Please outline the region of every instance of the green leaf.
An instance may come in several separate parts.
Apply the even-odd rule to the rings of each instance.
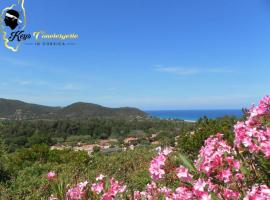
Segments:
[[[215,193],[212,192],[211,195],[212,200],[220,200]]]
[[[249,169],[244,166],[242,166],[241,165],[240,170],[243,174],[248,175],[250,174],[250,171],[248,170]]]
[[[179,153],[179,157],[181,160],[184,166],[186,167],[191,171],[195,173],[197,173],[197,171],[195,167],[191,161],[185,156],[183,154]]]

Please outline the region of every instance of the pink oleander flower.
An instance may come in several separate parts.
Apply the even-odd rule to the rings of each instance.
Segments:
[[[159,194],[158,189],[159,189],[156,184],[157,183],[153,182],[149,184],[147,184],[146,189],[146,190],[142,192],[136,191],[134,194],[135,200],[149,199],[150,200],[155,199]]]
[[[265,185],[255,185],[255,187],[254,185],[250,191],[249,190],[246,196],[243,200],[270,200],[270,187]]]
[[[163,197],[167,200],[211,200],[211,197],[207,189],[207,184],[209,184],[202,179],[198,180],[194,182],[194,187],[190,186],[186,186],[178,187],[174,192],[172,189],[165,187],[161,187],[157,186],[157,184],[153,182],[152,183],[147,185],[146,190],[142,192],[136,191],[134,193],[134,199],[137,200],[155,200],[161,198],[159,197]]]
[[[196,198],[194,199],[203,200],[211,200],[211,197],[208,190],[209,185],[208,181],[205,180],[201,178],[199,178],[199,179],[193,182],[193,187],[192,192],[193,190],[193,196]]]
[[[56,173],[52,171],[50,171],[47,175],[47,179],[50,181],[56,178]]]
[[[259,101],[259,105],[256,107],[257,106],[252,106],[252,107],[249,112],[250,112],[250,118],[255,119],[263,115],[268,115],[270,112],[270,96],[265,96],[264,98]]]
[[[237,179],[237,180],[241,180],[239,181],[244,180],[244,175],[241,173],[236,173],[235,176]]]
[[[232,181],[234,173],[239,171],[240,167],[240,163],[239,161],[235,159],[235,152],[222,138],[222,134],[218,134],[215,136],[211,136],[205,141],[205,145],[201,148],[198,158],[195,162],[196,167],[199,172],[203,172],[209,177],[214,177],[221,181],[225,182],[223,183],[228,183]]]
[[[153,180],[157,180],[161,179],[165,175],[165,171],[164,168],[167,157],[172,151],[172,149],[170,148],[166,148],[162,151],[163,150],[159,150],[159,154],[151,161],[149,171]]]
[[[264,96],[266,97],[262,97],[264,98],[260,100],[259,104],[256,109],[258,114],[269,114],[270,110],[269,107],[270,109],[270,96]]]
[[[126,190],[126,186],[121,184],[122,183],[120,183],[113,178],[111,178],[110,181],[110,187],[102,196],[102,200],[115,200],[115,197],[119,194],[124,193]]]
[[[104,189],[104,183],[102,182],[98,183],[96,183],[92,184],[91,189],[92,191],[98,194],[100,194]]]
[[[164,176],[165,172],[163,168],[165,164],[166,158],[164,155],[160,155],[158,156],[151,161],[151,164],[149,169],[151,176],[151,177],[153,180],[157,180],[162,178]]]
[[[195,193],[199,192],[197,193],[204,192],[204,190],[207,184],[208,183],[203,180],[203,179],[199,179],[195,181],[193,185],[193,189],[195,192]]]
[[[97,178],[96,176],[96,181],[100,181],[104,179],[105,177],[107,177],[102,174],[100,174]]]
[[[217,194],[220,198],[223,196],[227,196],[229,200],[234,200],[239,199],[238,191],[232,190],[233,186],[236,181],[240,183],[244,179],[244,175],[240,171],[241,163],[236,158],[236,154],[235,150],[226,143],[222,138],[222,134],[218,134],[215,136],[211,136],[205,141],[205,145],[201,149],[198,158],[195,162],[195,166],[199,172],[205,173],[208,179],[207,181],[201,179],[197,180],[194,184],[194,189],[195,189],[194,193],[198,195],[201,192],[213,192]],[[223,187],[217,184],[212,183],[216,181],[222,182],[222,183],[227,186]],[[204,189],[207,184],[207,190]]]
[[[179,166],[181,167],[176,168],[176,174],[179,179],[183,181],[190,181],[192,180],[192,176],[188,171],[188,169],[183,166]]]
[[[223,192],[223,196],[224,196],[226,200],[234,200],[239,199],[240,195],[240,193],[229,189],[225,188]]]
[[[167,147],[160,153],[162,154],[166,156],[167,156],[172,152],[172,148],[171,147]]]
[[[173,200],[184,199],[188,200],[193,199],[193,193],[191,188],[185,187],[178,187],[177,189],[176,187],[175,193],[173,195]]]
[[[73,188],[71,188],[67,191],[66,196],[66,200],[80,200],[84,198],[85,193],[85,189],[88,184],[88,181],[84,181],[86,182],[82,182],[78,184],[78,185]]]
[[[209,195],[209,194],[205,192],[205,193],[202,194],[199,198],[199,200],[212,200],[211,195]]]
[[[160,187],[162,188],[158,188],[157,192],[158,190],[158,193],[162,194],[166,197],[170,197],[172,194],[172,189],[165,187]]]
[[[243,150],[247,150],[251,153],[255,153],[262,152],[268,159],[270,156],[270,132],[269,127],[265,127],[264,124],[261,123],[261,119],[266,117],[268,120],[270,116],[270,96],[266,96],[260,101],[258,106],[252,106],[252,107],[249,111],[249,115],[246,121],[242,122],[236,122],[238,123],[234,126],[235,138],[235,146],[240,149]]]
[[[134,200],[139,200],[143,197],[142,196],[140,191],[134,191]]]
[[[49,198],[49,200],[58,200],[58,198],[53,195],[52,194]]]
[[[224,181],[224,183],[227,183],[231,181],[232,173],[231,169],[224,169],[226,170],[222,170],[219,175],[218,174],[219,179]]]
[[[239,171],[241,166],[239,161],[238,160],[234,160],[233,162],[233,166],[236,171]]]
[[[160,198],[161,196],[166,198],[166,200],[177,200],[177,197],[181,196],[175,193],[174,193],[172,189],[165,187],[158,187],[156,183],[154,182],[150,183],[152,184],[147,184],[146,189],[146,190],[142,192],[136,191],[134,193],[134,199],[137,200],[155,200]]]
[[[261,149],[263,153],[264,153],[266,157],[270,158],[270,139],[269,141],[265,141],[261,143]]]

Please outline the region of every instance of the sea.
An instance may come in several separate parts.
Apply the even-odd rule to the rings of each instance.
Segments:
[[[146,111],[150,116],[162,119],[177,119],[189,121],[196,121],[200,118],[205,116],[208,118],[213,119],[225,116],[234,116],[238,118],[239,118],[243,116],[243,114],[242,110],[225,109],[223,110],[158,110]]]

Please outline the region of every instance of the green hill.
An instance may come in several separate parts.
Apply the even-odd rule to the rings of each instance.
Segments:
[[[96,117],[124,117],[124,118],[128,117],[132,118],[139,117],[146,117],[146,113],[138,109],[126,107],[122,108],[110,108],[101,106],[96,104],[79,102],[70,105],[65,107],[54,107],[46,106],[35,104],[28,103],[21,101],[16,100],[4,99],[0,98],[0,118],[4,119],[15,120],[22,120],[45,119],[67,119],[65,118],[74,119],[82,119]]]

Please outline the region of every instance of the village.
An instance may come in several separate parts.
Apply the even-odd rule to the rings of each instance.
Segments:
[[[51,150],[68,150],[81,151],[85,151],[90,155],[94,152],[111,153],[116,152],[125,151],[129,149],[133,150],[135,148],[139,146],[148,145],[158,145],[161,143],[157,140],[156,139],[158,134],[153,134],[149,137],[145,138],[144,139],[142,143],[142,139],[138,137],[132,136],[127,137],[121,141],[117,139],[102,139],[92,144],[81,142],[79,142],[76,144],[71,145],[67,144],[57,144],[50,147]]]

